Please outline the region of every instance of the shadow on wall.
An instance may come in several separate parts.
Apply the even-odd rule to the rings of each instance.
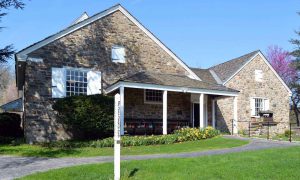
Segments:
[[[56,121],[56,112],[51,108],[56,99],[51,99],[51,67],[57,67],[59,68],[64,66],[94,69],[103,72],[102,77],[102,87],[105,88],[119,79],[129,76],[146,69],[141,59],[141,51],[139,47],[143,47],[143,38],[132,36],[125,36],[119,27],[117,18],[113,16],[108,16],[71,34],[61,39],[47,45],[28,55],[34,57],[38,57],[44,59],[44,63],[29,62],[26,68],[25,101],[25,132],[28,142],[52,141],[68,139],[72,137],[72,133],[66,131],[64,126]],[[126,47],[126,63],[111,63],[111,47],[114,45],[120,45]]]
[[[231,126],[231,122],[227,124],[225,120],[224,114],[223,113],[220,109],[218,105],[216,105],[216,129],[220,130],[220,131],[225,133],[229,133],[231,132],[230,128]]]

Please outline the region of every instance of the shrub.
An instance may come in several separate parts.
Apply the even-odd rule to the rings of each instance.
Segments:
[[[193,141],[198,140],[215,137],[216,136],[220,134],[220,132],[211,127],[207,127],[207,128],[200,130],[196,128],[183,128],[174,132],[174,134],[165,135],[139,136],[123,136],[121,141],[123,147],[132,146],[144,146],[151,145],[166,144],[170,144],[187,141]],[[114,139],[111,137],[101,140],[94,141],[89,144],[93,147],[113,147],[114,143]]]
[[[13,113],[1,113],[0,116],[0,136],[5,137],[16,138],[20,138],[24,136],[23,131],[21,127],[21,119],[19,114]]]
[[[75,139],[97,139],[107,137],[112,135],[113,129],[114,104],[114,100],[112,97],[101,95],[93,95],[87,96],[81,95],[79,96],[72,96],[57,100],[53,105],[53,109],[58,112],[58,121],[66,125],[68,129],[73,133]]]
[[[134,146],[145,146],[152,145],[167,144],[171,144],[178,143],[186,141],[194,141],[213,137],[219,135],[219,131],[211,127],[207,127],[207,128],[200,130],[196,128],[183,128],[174,132],[174,134],[162,135],[140,136],[122,136],[121,142],[123,147]],[[113,137],[109,137],[104,139],[80,142],[81,141],[61,141],[45,143],[40,143],[41,146],[49,148],[53,148],[68,149],[72,148],[91,147],[97,148],[108,147],[114,147],[114,141]]]
[[[286,137],[291,137],[289,136],[294,134],[294,132],[289,130],[285,130],[284,133],[285,138]]]

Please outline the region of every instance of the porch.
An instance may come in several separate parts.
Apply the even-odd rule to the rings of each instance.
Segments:
[[[216,127],[216,99],[220,97],[234,97],[234,105],[232,108],[234,115],[233,119],[237,119],[237,91],[229,89],[221,85],[214,84],[209,86],[203,82],[180,76],[167,75],[159,75],[160,80],[166,76],[168,76],[168,80],[170,80],[170,76],[174,79],[173,83],[177,83],[176,86],[165,85],[164,83],[157,84],[157,77],[150,76],[152,83],[149,83],[149,74],[143,76],[139,78],[144,80],[140,82],[124,80],[121,80],[111,86],[107,89],[107,93],[120,95],[120,104],[119,108],[120,118],[120,125],[121,135],[127,134],[132,135],[168,134],[183,127],[193,127],[204,128],[208,126]],[[178,86],[178,82],[190,83],[185,86]],[[235,133],[237,133],[237,128],[234,129]],[[206,88],[199,88],[199,86],[204,87]],[[237,123],[233,126],[237,127]]]

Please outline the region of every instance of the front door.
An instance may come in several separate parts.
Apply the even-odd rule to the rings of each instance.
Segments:
[[[193,103],[193,127],[197,127],[197,128],[199,127],[200,119],[199,120],[200,116],[200,110],[199,103]]]

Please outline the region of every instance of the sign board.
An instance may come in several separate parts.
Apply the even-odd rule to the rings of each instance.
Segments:
[[[120,152],[121,138],[120,125],[121,127],[120,120],[120,94],[116,94],[115,96],[114,109],[114,180],[120,180]]]

